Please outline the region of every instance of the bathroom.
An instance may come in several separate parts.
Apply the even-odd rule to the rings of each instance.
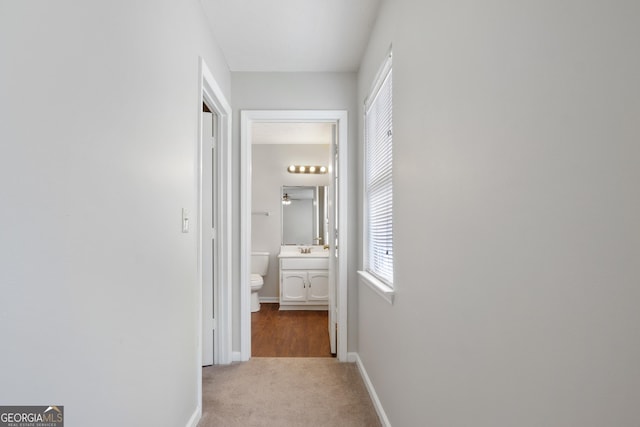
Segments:
[[[257,291],[252,291],[252,322],[255,326],[256,316],[267,316],[266,312],[280,311],[282,316],[297,316],[298,321],[285,322],[287,328],[295,328],[297,324],[303,325],[303,316],[323,316],[326,345],[330,344],[326,324],[328,306],[324,303],[292,306],[279,305],[281,295],[280,284],[280,261],[279,254],[283,251],[294,251],[299,254],[301,248],[313,247],[311,256],[325,257],[328,266],[328,190],[332,176],[328,172],[331,159],[330,153],[335,124],[329,123],[255,123],[252,129],[251,154],[251,249],[253,253],[268,254],[268,267],[266,275],[262,278],[263,286]],[[266,333],[263,328],[253,328],[253,342],[259,340],[259,334]],[[299,168],[290,171],[291,165],[313,167],[317,170],[300,172]],[[304,236],[296,233],[294,223],[302,225],[305,231]],[[306,313],[282,313],[287,309],[309,311]],[[325,283],[329,283],[327,270]]]

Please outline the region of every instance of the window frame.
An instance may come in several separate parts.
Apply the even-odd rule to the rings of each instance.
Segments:
[[[363,149],[362,158],[363,162],[362,179],[362,217],[363,229],[362,238],[363,248],[362,271],[358,271],[362,283],[368,286],[390,303],[393,303],[393,298],[395,294],[394,271],[393,230],[393,173],[391,173],[391,245],[391,281],[372,270],[370,265],[369,236],[369,204],[368,200],[369,190],[367,179],[367,169],[368,161],[367,156],[369,140],[367,130],[370,118],[368,115],[372,107],[376,102],[389,77],[391,88],[390,100],[391,122],[393,124],[393,72],[392,53],[391,49],[377,73],[367,97],[364,102],[363,121]],[[393,172],[393,126],[391,125],[391,168]]]

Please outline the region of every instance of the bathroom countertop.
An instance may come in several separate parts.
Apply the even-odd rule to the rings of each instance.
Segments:
[[[325,250],[321,247],[311,247],[312,249],[310,253],[300,253],[299,247],[293,246],[286,246],[282,247],[280,253],[278,254],[278,258],[327,258],[329,255],[329,250]]]

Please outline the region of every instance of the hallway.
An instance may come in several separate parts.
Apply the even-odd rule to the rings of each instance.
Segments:
[[[207,367],[203,368],[203,415],[198,427],[271,426],[359,426],[368,427],[380,425],[377,414],[355,363],[341,363],[331,357],[327,327],[327,311],[280,311],[278,304],[262,303],[260,311],[252,313],[252,358],[249,362]]]
[[[67,426],[179,427],[275,425],[369,425],[369,396],[383,426],[401,427],[640,427],[640,418],[640,78],[640,1],[561,1],[269,0],[73,1],[0,1],[0,178],[0,340],[2,347],[0,374],[0,419],[16,406],[62,406]],[[325,175],[339,200],[328,211],[336,210],[339,241],[314,234],[329,243],[330,279],[331,315],[339,329],[336,359],[315,346],[312,331],[281,337],[282,327],[254,342],[272,353],[251,358],[251,252],[268,251],[271,265],[258,295],[266,301],[280,302],[283,186],[320,186],[310,167],[332,166]],[[278,149],[290,155],[284,167],[253,145],[255,123],[306,123],[309,116],[340,126],[330,132],[332,149],[323,163],[295,148],[327,144],[324,140],[278,140]],[[299,269],[302,291],[281,301],[315,304],[320,286],[307,286],[314,263],[284,263]],[[265,190],[252,183],[260,166],[273,180]],[[373,198],[374,175],[382,177],[387,197]],[[385,276],[371,274],[373,254],[384,261]],[[370,137],[392,142],[377,156]],[[203,120],[203,102],[218,115]],[[325,335],[329,329],[320,318],[316,331]],[[210,359],[221,365],[202,370]]]

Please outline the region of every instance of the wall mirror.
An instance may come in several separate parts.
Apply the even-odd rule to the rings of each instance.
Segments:
[[[327,191],[327,186],[283,186],[281,194],[282,218],[282,245],[324,245],[328,240]]]

